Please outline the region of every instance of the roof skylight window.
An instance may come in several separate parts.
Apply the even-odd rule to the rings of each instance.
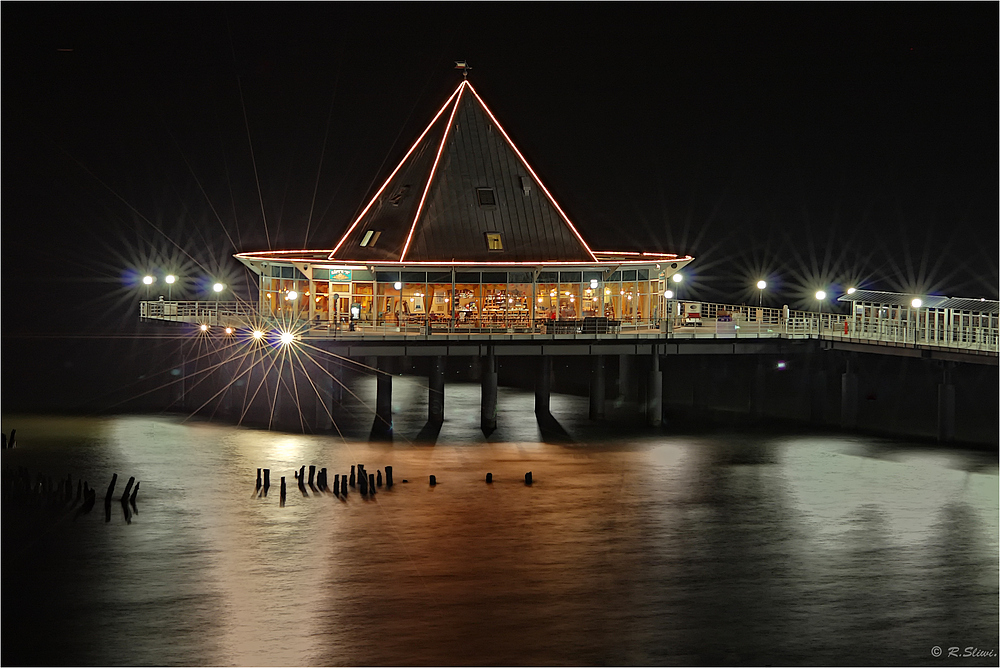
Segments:
[[[501,233],[487,232],[485,235],[489,252],[503,252],[503,246]]]
[[[497,205],[495,192],[493,188],[477,188],[476,190],[479,206],[482,208],[493,208]]]

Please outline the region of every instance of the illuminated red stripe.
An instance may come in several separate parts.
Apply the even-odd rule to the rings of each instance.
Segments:
[[[433,164],[428,177],[421,199],[419,203],[409,232],[401,254],[399,262],[403,262],[407,252],[421,212],[435,173],[441,155],[451,128],[453,120],[459,106],[463,90],[469,84],[464,79],[457,89],[458,95],[450,115],[440,144]]]
[[[582,245],[590,256],[596,261],[597,259],[593,252],[572,223],[566,214],[561,208],[516,146],[491,111],[477,93],[470,83],[469,88],[476,97],[481,105],[504,136],[510,146],[515,152],[561,216],[572,232]]]
[[[395,175],[402,167],[412,153],[430,130],[458,92],[462,89],[464,82],[456,88],[436,114],[429,124],[416,140],[396,167],[378,190],[370,201],[349,228],[335,247],[331,252],[328,259],[333,260],[333,256],[345,242],[349,236]]]
[[[277,259],[283,262],[292,262],[310,263],[322,269],[327,262],[335,262],[337,266],[357,268],[399,266],[430,266],[446,268],[452,266],[482,266],[486,267],[517,266],[547,267],[608,265],[612,263],[622,265],[650,265],[655,260],[627,260],[610,257],[596,262],[552,260],[514,262],[460,261],[413,261],[409,262],[391,261],[368,262],[353,260],[324,260],[315,258],[275,257],[275,255],[296,253],[301,251],[268,251],[266,252],[250,252],[235,254],[234,257],[250,259],[261,261]],[[695,259],[689,256],[675,258],[677,263],[687,263]]]

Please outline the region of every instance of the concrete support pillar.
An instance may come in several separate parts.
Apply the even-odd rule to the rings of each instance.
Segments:
[[[378,371],[376,375],[376,413],[372,431],[374,436],[387,436],[392,434],[392,359],[388,357],[378,357]]]
[[[636,388],[632,384],[632,356],[622,353],[619,357],[619,371],[618,376],[617,399],[624,400],[634,399],[636,395]]]
[[[650,364],[647,379],[646,404],[646,421],[649,426],[660,427],[662,420],[663,384],[662,373],[660,369],[660,359],[658,354],[654,353],[650,358]]]
[[[825,421],[827,398],[827,378],[825,369],[821,368],[815,368],[810,371],[809,385],[810,407],[810,422],[817,424],[823,424]]]
[[[764,359],[758,355],[751,380],[749,391],[749,410],[750,416],[753,421],[758,421],[763,418],[765,409],[766,389],[766,375]]]
[[[604,357],[600,355],[592,356],[590,387],[590,395],[589,416],[591,420],[598,420],[604,418],[605,384],[605,361]]]
[[[945,363],[942,374],[942,381],[938,386],[937,419],[937,426],[938,440],[942,442],[949,442],[954,440],[955,430],[955,390],[952,380],[952,363]]]
[[[219,368],[220,381],[223,385],[221,392],[219,406],[219,412],[221,416],[227,419],[231,418],[234,414],[237,401],[236,397],[235,374],[238,370],[239,366],[230,359],[222,363]]]
[[[315,387],[314,431],[323,432],[330,430],[333,425],[332,417],[334,388],[335,382],[332,376],[336,367],[336,362],[323,352],[317,362],[322,368],[316,372]]]
[[[535,384],[535,411],[536,415],[548,415],[550,411],[550,399],[552,376],[552,361],[550,356],[542,356],[539,359],[536,375]]]
[[[446,362],[444,356],[436,356],[429,359],[428,390],[428,421],[437,424],[443,422],[444,416],[444,394]]]
[[[498,377],[497,362],[492,346],[487,346],[487,355],[482,358],[481,375],[481,429],[487,435],[493,432],[497,426],[497,389]]]
[[[338,357],[333,357],[328,363],[327,368],[331,376],[331,396],[332,402],[336,405],[342,404],[344,395],[344,388],[345,372],[344,360]]]
[[[848,357],[845,371],[841,376],[841,403],[840,424],[841,428],[850,429],[856,428],[857,424],[858,400],[858,380],[855,367],[857,363],[853,356]]]

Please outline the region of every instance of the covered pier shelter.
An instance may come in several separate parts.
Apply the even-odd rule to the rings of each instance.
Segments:
[[[326,329],[424,328],[429,333],[476,331],[534,332],[568,330],[600,333],[618,328],[656,328],[664,312],[666,281],[694,258],[668,253],[593,251],[468,80],[462,80],[332,249],[246,252],[235,256],[258,276],[258,311],[265,318],[306,323],[313,337]]]

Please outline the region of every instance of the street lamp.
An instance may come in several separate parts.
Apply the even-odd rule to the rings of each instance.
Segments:
[[[823,301],[824,301],[827,295],[826,295],[825,291],[821,290],[816,292],[815,297],[819,302],[819,312],[820,316],[819,323],[819,328],[821,331],[823,325],[822,316]]]
[[[226,287],[222,284],[217,282],[213,286],[213,290],[216,295],[216,320],[215,324],[219,324],[219,312],[220,308],[219,304],[220,294],[224,289]]]
[[[149,290],[151,285],[155,280],[154,276],[148,275],[141,280],[146,286],[146,300],[149,301]]]
[[[763,291],[767,285],[766,281],[762,280],[759,280],[756,285],[759,291],[759,305],[762,306],[762,297]]]
[[[168,285],[168,300],[172,300],[172,286],[176,281],[176,276],[172,275],[168,275],[165,277],[165,281]]]

